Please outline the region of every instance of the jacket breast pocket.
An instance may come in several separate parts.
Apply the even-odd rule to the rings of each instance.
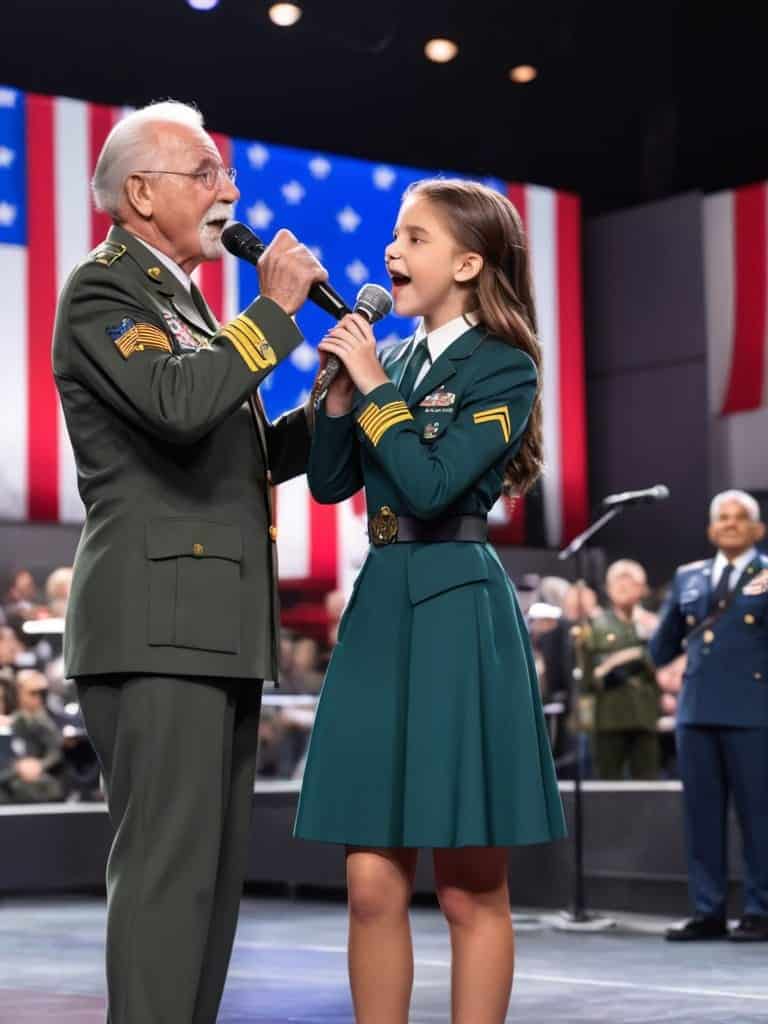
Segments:
[[[186,518],[168,518],[148,522],[146,529],[146,555],[149,565],[149,608],[148,641],[150,645],[163,645],[227,653],[239,653],[240,646],[242,534],[239,525]]]
[[[408,581],[410,602],[414,605],[445,592],[464,585],[486,581],[489,574],[482,550],[478,544],[459,542],[427,544],[411,553],[408,564]]]

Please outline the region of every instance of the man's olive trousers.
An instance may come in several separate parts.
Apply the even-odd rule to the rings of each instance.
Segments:
[[[232,948],[248,852],[262,684],[258,681],[158,676],[88,676],[77,680],[86,728],[101,763],[115,836],[107,868],[108,913],[106,962],[109,999],[108,1024],[215,1024]]]

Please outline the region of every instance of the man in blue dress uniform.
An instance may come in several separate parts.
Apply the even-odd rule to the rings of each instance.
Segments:
[[[683,785],[690,891],[695,915],[681,926],[667,930],[667,940],[686,941],[726,937],[735,941],[768,941],[768,558],[754,548],[765,532],[756,500],[744,492],[730,490],[717,495],[711,503],[708,538],[718,550],[715,558],[679,567],[649,650],[657,664],[665,665],[686,648],[687,664],[677,718],[678,757]],[[726,922],[727,877],[726,834],[728,797],[732,796],[742,833],[744,857],[744,913],[737,927],[728,933]]]

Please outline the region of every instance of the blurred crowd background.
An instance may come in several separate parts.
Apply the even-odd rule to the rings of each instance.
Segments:
[[[584,778],[612,780],[676,779],[674,734],[676,706],[684,669],[684,657],[658,670],[647,655],[647,642],[654,629],[665,588],[651,590],[642,564],[623,558],[608,567],[598,588],[556,577],[529,575],[515,581],[532,640],[548,729],[561,779],[572,777],[577,762]],[[72,572],[71,567],[57,567],[43,580],[21,567],[6,581],[0,612],[0,803],[103,800],[99,767],[84,730],[74,683],[64,677],[62,654],[63,629]],[[301,777],[317,701],[346,600],[340,590],[325,595],[324,612],[306,631],[284,628],[281,633],[279,681],[266,684],[261,721],[258,774],[261,779],[294,780]]]

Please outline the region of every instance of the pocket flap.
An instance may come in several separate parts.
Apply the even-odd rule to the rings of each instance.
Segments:
[[[166,518],[149,522],[146,528],[146,553],[149,560],[154,560],[186,556],[198,558],[221,558],[240,563],[242,556],[242,538],[240,525],[187,518]]]
[[[409,596],[412,604],[416,604],[426,599],[459,586],[488,579],[488,569],[481,547],[475,543],[457,542],[427,544],[412,553],[408,565]]]

